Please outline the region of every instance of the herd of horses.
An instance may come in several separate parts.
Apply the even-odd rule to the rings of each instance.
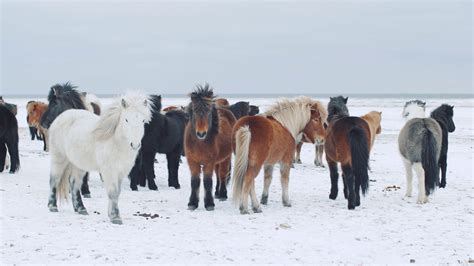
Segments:
[[[331,185],[329,198],[335,200],[338,194],[339,169],[342,169],[343,193],[348,203],[348,209],[354,209],[361,204],[359,194],[366,195],[369,187],[369,158],[376,136],[381,133],[382,112],[374,111],[360,117],[350,115],[347,106],[348,98],[340,96],[330,98],[327,108],[320,102],[305,96],[280,99],[260,114],[259,107],[246,102],[238,102],[231,105],[226,98],[217,98],[209,85],[198,85],[190,95],[189,106],[169,106],[163,109],[161,96],[130,92],[118,98],[104,110],[95,95],[79,91],[75,86],[68,82],[52,86],[48,95],[48,103],[33,101],[27,103],[27,119],[32,140],[36,139],[44,141],[44,150],[49,152],[51,157],[49,211],[58,212],[57,202],[71,194],[74,211],[80,214],[88,214],[81,197],[90,197],[88,183],[89,171],[99,172],[109,199],[108,215],[112,223],[122,224],[118,202],[124,176],[129,176],[131,190],[138,190],[139,185],[156,191],[154,167],[156,153],[166,154],[168,170],[168,186],[180,189],[178,171],[182,156],[186,157],[191,176],[191,192],[187,209],[193,210],[199,207],[201,179],[204,187],[204,208],[209,211],[215,208],[214,199],[224,200],[228,198],[227,186],[232,181],[232,198],[243,214],[249,214],[248,201],[250,197],[253,213],[262,212],[260,204],[267,204],[275,164],[279,164],[283,206],[291,207],[288,189],[290,172],[294,163],[301,163],[300,154],[302,143],[315,144],[315,166],[324,167],[322,156],[324,152],[330,175]],[[400,153],[406,168],[407,186],[406,196],[410,197],[412,193],[412,168],[418,176],[418,204],[426,203],[436,186],[445,187],[448,143],[448,134],[456,129],[453,120],[453,106],[444,104],[434,110],[429,118],[425,116],[425,103],[418,100],[406,102],[402,113],[407,122],[400,132],[398,141]],[[18,151],[18,125],[15,109],[0,98],[0,171],[4,170],[7,150],[10,155],[9,173],[15,173],[20,166]],[[264,169],[264,188],[259,202],[255,189],[255,180],[262,168]],[[215,172],[216,182],[214,193],[213,176]]]

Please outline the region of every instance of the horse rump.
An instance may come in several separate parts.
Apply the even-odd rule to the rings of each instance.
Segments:
[[[428,129],[426,129],[422,138],[422,143],[421,160],[422,166],[424,170],[425,176],[425,185],[426,195],[429,195],[435,188],[438,184],[439,172],[438,163],[438,159],[436,155],[440,153],[437,150],[437,144],[432,132]]]
[[[368,189],[369,183],[368,171],[369,151],[369,145],[367,141],[367,137],[365,132],[363,128],[357,126],[350,130],[348,135],[351,155],[352,161],[352,167],[355,179],[358,179],[361,186],[362,194],[365,195]]]

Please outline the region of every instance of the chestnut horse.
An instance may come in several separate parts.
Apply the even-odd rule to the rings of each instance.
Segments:
[[[262,212],[256,197],[255,188],[255,179],[263,165],[265,170],[264,188],[261,200],[261,204],[267,204],[269,187],[271,182],[274,164],[279,163],[280,167],[282,190],[282,197],[283,205],[287,207],[291,206],[288,194],[289,175],[295,151],[297,137],[306,127],[311,120],[311,105],[307,97],[300,97],[294,100],[283,99],[274,104],[263,115],[255,116],[247,116],[238,120],[233,129],[232,136],[232,141],[235,157],[233,176],[233,199],[239,206],[241,214],[248,214],[248,198],[250,194],[252,204],[252,208],[255,213]]]
[[[317,113],[317,117],[321,122],[324,127],[320,132],[318,132],[319,136],[325,135],[325,131],[327,124],[327,112],[325,106],[319,101],[313,100],[311,108],[318,111]],[[315,151],[315,155],[314,164],[318,167],[324,167],[322,157],[324,150],[324,146],[325,136],[323,138],[319,138],[316,140]],[[298,141],[296,149],[295,163],[301,164],[302,162],[300,158],[301,149],[304,143],[309,143],[302,139]]]
[[[216,98],[214,101],[216,106],[219,107],[229,107],[230,105],[228,100],[224,98]]]
[[[336,97],[331,97],[328,106],[328,125],[325,145],[326,159],[329,167],[331,180],[331,190],[329,198],[335,200],[338,193],[338,161],[342,167],[344,186],[348,188],[344,191],[344,195],[348,200],[348,209],[355,209],[355,207],[360,205],[360,199],[359,190],[361,190],[364,196],[367,192],[369,183],[368,172],[369,151],[371,139],[370,129],[368,124],[362,118],[350,116],[346,105],[348,99],[341,96]]]
[[[190,94],[191,102],[188,107],[190,121],[186,126],[184,139],[185,145],[185,153],[191,173],[191,194],[188,205],[188,209],[193,210],[197,208],[199,201],[200,180],[201,168],[203,173],[203,180],[205,193],[204,200],[205,209],[209,211],[214,210],[214,200],[212,194],[212,182],[213,171],[215,171],[217,176],[216,197],[222,200],[227,199],[226,180],[229,175],[232,151],[231,138],[232,127],[235,123],[235,118],[229,110],[215,106],[213,90],[207,84],[203,86],[198,85],[195,91]]]
[[[30,128],[30,133],[32,133],[32,140],[34,140],[32,127],[33,128],[35,128],[38,132],[39,130],[39,137],[40,135],[42,139],[43,137],[43,130],[40,126],[41,118],[43,114],[44,114],[48,107],[49,106],[45,103],[38,101],[29,101],[26,107],[27,109],[27,122]]]

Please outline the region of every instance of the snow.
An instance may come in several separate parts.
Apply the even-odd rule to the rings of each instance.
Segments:
[[[303,145],[302,163],[290,171],[290,192],[291,208],[282,207],[278,167],[274,173],[275,177],[271,186],[268,205],[262,206],[263,214],[242,215],[230,200],[223,202],[216,200],[215,212],[204,210],[202,197],[198,210],[187,211],[187,203],[190,193],[190,177],[185,157],[179,171],[182,189],[167,188],[166,156],[158,155],[155,167],[159,192],[140,187],[138,192],[131,191],[125,178],[119,204],[124,225],[111,225],[107,216],[107,197],[98,174],[92,173],[90,184],[92,198],[83,200],[90,215],[82,216],[74,213],[71,201],[61,203],[58,214],[49,212],[47,205],[49,182],[49,155],[42,151],[42,142],[30,140],[26,125],[26,102],[31,99],[5,99],[19,105],[21,171],[17,174],[0,173],[1,219],[1,263],[263,263],[409,263],[412,259],[417,263],[466,263],[474,257],[473,246],[473,115],[474,99],[427,99],[427,112],[444,102],[454,105],[456,131],[449,136],[447,188],[437,190],[426,205],[416,204],[417,189],[415,185],[413,198],[403,199],[406,186],[404,170],[397,148],[397,133],[404,123],[401,117],[402,105],[408,99],[372,99],[350,98],[348,105],[351,115],[361,115],[373,110],[383,111],[382,133],[376,140],[371,156],[371,180],[369,194],[361,200],[361,206],[354,211],[349,211],[341,190],[337,199],[333,201],[328,198],[330,183],[328,170],[313,167],[314,151],[312,145]],[[257,98],[250,101],[263,109],[276,99]],[[186,104],[187,98],[164,98],[164,105]],[[257,194],[261,193],[263,184],[263,170],[257,178]],[[152,219],[136,216],[137,212],[159,214],[158,218]],[[394,185],[402,189],[388,191],[384,188]],[[102,99],[105,107],[110,99]],[[229,99],[233,102],[242,99]]]

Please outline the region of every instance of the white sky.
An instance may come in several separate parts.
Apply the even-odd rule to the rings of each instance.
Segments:
[[[342,1],[300,3],[280,2],[195,2],[191,3],[145,2],[140,3],[105,1],[45,2],[3,1],[1,15],[1,71],[0,94],[46,94],[53,83],[71,81],[82,89],[100,94],[117,93],[130,88],[141,89],[151,93],[172,94],[188,93],[196,83],[209,82],[219,94],[241,93],[472,93],[473,58],[472,53],[472,1]]]

